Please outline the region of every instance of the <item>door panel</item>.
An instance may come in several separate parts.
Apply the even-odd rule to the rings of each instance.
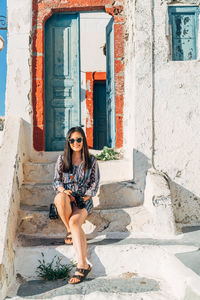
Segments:
[[[107,70],[106,91],[106,100],[107,122],[107,141],[108,147],[110,147],[114,148],[116,144],[116,131],[115,110],[115,74],[114,53],[114,23],[113,19],[111,19],[106,28],[106,64]]]
[[[79,14],[55,14],[45,23],[45,125],[46,147],[46,151],[58,151],[63,150],[67,132],[71,127],[80,125],[80,72],[79,61],[80,57],[79,52]]]
[[[107,128],[106,107],[106,82],[95,82],[94,85],[93,93],[94,109],[94,149],[101,149],[105,146],[107,145]]]

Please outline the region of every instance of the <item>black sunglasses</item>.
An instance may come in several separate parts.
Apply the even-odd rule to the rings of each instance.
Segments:
[[[76,139],[71,138],[73,139],[69,139],[69,143],[72,144],[74,144],[75,140],[77,143],[81,143],[83,139],[84,138],[80,137]]]

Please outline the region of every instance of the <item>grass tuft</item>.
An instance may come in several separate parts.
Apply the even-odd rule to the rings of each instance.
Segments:
[[[61,257],[55,256],[53,258],[51,262],[46,262],[44,258],[44,253],[41,253],[43,259],[39,260],[39,265],[36,270],[36,272],[38,275],[40,277],[46,280],[52,280],[61,279],[69,277],[70,272],[76,265],[76,263],[72,261],[71,260],[69,264],[63,264],[61,263],[62,259]]]

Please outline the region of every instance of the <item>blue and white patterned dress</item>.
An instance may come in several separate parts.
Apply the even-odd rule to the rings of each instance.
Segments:
[[[88,213],[89,214],[91,213],[93,206],[93,202],[92,197],[95,196],[98,190],[99,185],[100,177],[99,169],[97,161],[95,157],[91,155],[92,166],[91,169],[86,169],[85,173],[83,167],[83,162],[82,162],[78,165],[73,165],[73,171],[71,174],[70,172],[66,173],[63,172],[63,155],[59,155],[55,166],[55,170],[53,186],[55,191],[56,191],[58,187],[62,186],[63,187],[67,190],[71,190],[77,192],[82,196],[90,196],[90,198],[85,202]]]

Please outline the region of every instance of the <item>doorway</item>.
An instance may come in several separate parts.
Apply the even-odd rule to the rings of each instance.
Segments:
[[[104,12],[80,12],[76,13],[61,12],[52,14],[45,24],[45,129],[45,151],[62,151],[64,147],[66,135],[69,128],[76,126],[82,126],[86,133],[89,147],[95,149],[101,149],[105,146],[112,147],[116,147],[116,130],[115,91],[115,63],[114,40],[114,22],[112,17]],[[108,74],[105,76],[106,82],[96,83],[93,77],[93,86],[89,87],[86,81],[86,73],[97,74]],[[88,122],[88,87],[92,95],[90,100],[97,102],[98,109],[90,102],[89,106],[91,117]],[[102,117],[104,121],[102,125]]]
[[[95,81],[94,84],[93,94],[94,116],[94,131],[93,136],[94,134],[94,149],[98,150],[103,148],[103,147],[107,145],[107,125],[106,104],[106,81]]]

